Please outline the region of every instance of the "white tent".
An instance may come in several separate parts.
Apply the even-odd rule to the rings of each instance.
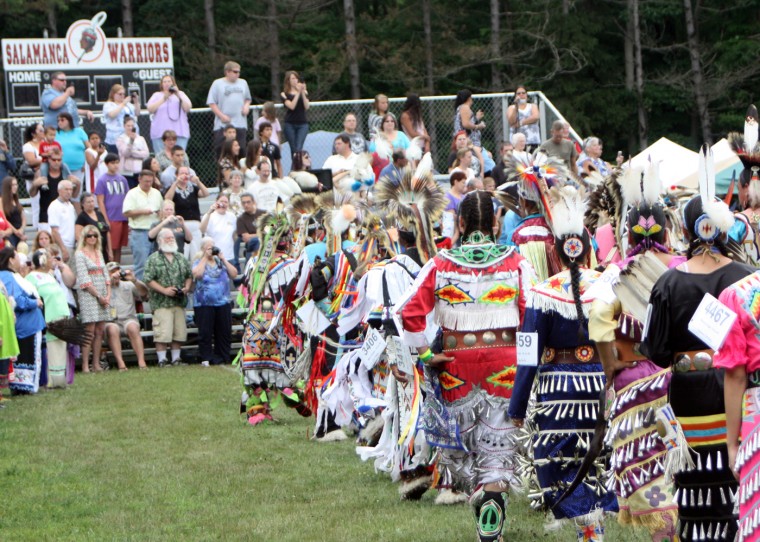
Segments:
[[[631,160],[632,167],[643,169],[648,167],[650,159],[659,162],[659,173],[662,184],[665,188],[676,185],[692,188],[697,188],[697,179],[696,174],[698,167],[698,154],[663,137],[646,149],[642,151]]]
[[[743,168],[741,162],[731,148],[727,140],[723,138],[712,146],[716,175],[716,193],[721,194],[727,192],[734,170],[738,181],[738,177]],[[698,185],[698,173],[696,169],[682,180],[683,185],[696,188]]]
[[[650,159],[661,162],[659,171],[662,184],[664,188],[675,186],[685,187],[694,189],[698,189],[698,153],[685,148],[663,137],[632,159],[633,167],[646,168]],[[733,174],[735,170],[737,177],[743,166],[738,158],[731,149],[726,139],[723,138],[712,146],[716,175],[716,190],[718,194],[726,192]]]

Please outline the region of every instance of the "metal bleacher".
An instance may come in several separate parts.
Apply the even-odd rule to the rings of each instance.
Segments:
[[[143,301],[142,306],[142,312],[137,313],[141,328],[140,334],[144,342],[146,362],[150,365],[156,362],[156,350],[153,342],[152,319],[152,312],[148,301]],[[242,336],[244,327],[243,323],[246,316],[246,310],[238,308],[236,302],[237,290],[231,287],[232,317],[232,356],[236,356],[236,352],[241,346]],[[188,336],[187,342],[182,346],[182,357],[185,362],[201,361],[197,358],[198,336],[198,330],[192,318],[195,313],[191,310],[187,310],[188,326],[187,330]],[[137,364],[137,357],[127,336],[121,337],[123,359],[128,366]],[[30,248],[37,231],[32,226],[32,219],[29,199],[23,199],[22,203],[24,207],[27,221],[27,226],[25,231]],[[121,266],[128,269],[132,268],[133,262],[132,254],[129,247],[125,247],[122,251]],[[200,201],[201,213],[206,212],[215,199],[218,189],[211,188],[212,194]],[[104,338],[104,347],[109,365],[113,367],[117,364]]]

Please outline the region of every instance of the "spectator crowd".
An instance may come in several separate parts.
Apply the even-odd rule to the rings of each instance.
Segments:
[[[170,74],[162,78],[158,90],[146,101],[151,120],[149,134],[141,135],[137,120],[141,111],[139,94],[114,84],[101,111],[106,133],[83,132],[81,118],[93,119],[93,112],[78,108],[64,72],[51,73],[51,86],[43,92],[43,122],[26,127],[21,158],[16,160],[5,142],[0,140],[0,247],[4,247],[7,291],[16,291],[15,280],[32,301],[15,305],[15,311],[42,311],[34,326],[19,329],[22,339],[47,329],[44,322],[64,318],[77,323],[91,341],[81,346],[70,344],[64,353],[41,355],[61,340],[50,334],[35,336],[36,345],[24,349],[16,365],[36,367],[36,385],[60,384],[61,379],[46,379],[53,365],[46,358],[70,358],[65,381],[71,382],[73,360],[80,360],[82,372],[100,371],[105,359],[101,347],[107,343],[119,370],[126,370],[120,341],[127,338],[141,368],[146,367],[139,314],[149,302],[158,364],[181,363],[180,347],[187,339],[188,309],[192,310],[199,328],[211,327],[210,335],[201,331],[198,360],[208,364],[230,362],[230,340],[215,323],[230,321],[230,287],[262,245],[256,223],[262,215],[282,209],[296,193],[336,190],[352,192],[371,203],[373,183],[382,175],[397,183],[431,146],[418,95],[410,94],[397,115],[390,110],[388,96],[378,94],[364,128],[356,112],[346,114],[330,156],[320,167],[314,167],[304,146],[309,129],[309,95],[306,83],[295,70],[286,73],[280,98],[285,116],[279,120],[274,102],[266,102],[248,135],[251,93],[238,64],[230,61],[210,87],[206,103],[215,116],[211,146],[218,173],[216,179],[201,179],[190,163],[186,148],[191,137],[188,116],[192,103]],[[464,194],[492,181],[503,184],[503,159],[510,152],[527,152],[538,146],[537,110],[521,86],[507,115],[512,134],[494,156],[481,145],[480,132],[485,126],[482,111],[474,111],[471,92],[461,91],[454,105],[451,153],[444,173],[451,173],[447,227],[453,227],[453,217]],[[605,167],[596,146],[581,162],[567,138],[567,125],[560,125],[543,147],[582,169]],[[291,172],[283,172],[282,143],[289,143]],[[22,207],[18,190],[23,185],[30,197],[29,213]],[[26,277],[34,276],[45,285],[37,290]],[[208,204],[213,186],[219,191]]]

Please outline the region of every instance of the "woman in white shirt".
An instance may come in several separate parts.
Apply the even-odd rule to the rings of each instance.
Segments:
[[[201,231],[204,236],[212,237],[226,259],[230,261],[234,260],[234,239],[236,230],[237,220],[235,216],[232,212],[228,212],[229,204],[229,199],[226,194],[220,193],[217,197],[216,201],[204,215],[201,224]]]
[[[126,98],[126,90],[122,85],[116,84],[111,88],[107,102],[103,105],[103,118],[106,128],[106,132],[105,145],[108,151],[117,154],[118,150],[116,145],[118,137],[124,132],[124,120],[127,115],[133,118],[140,114],[140,109],[139,96]],[[136,130],[138,134],[140,130]]]

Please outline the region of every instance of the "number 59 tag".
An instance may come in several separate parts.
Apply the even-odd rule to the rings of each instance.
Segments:
[[[521,332],[517,332],[516,336],[517,348],[517,365],[532,366],[537,366],[538,362],[538,334],[535,332],[529,333]]]
[[[713,296],[707,292],[688,324],[688,330],[712,349],[716,351],[720,349],[737,316],[735,313]]]

